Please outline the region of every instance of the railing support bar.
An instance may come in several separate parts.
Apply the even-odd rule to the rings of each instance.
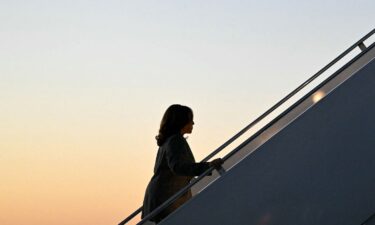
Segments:
[[[362,42],[358,44],[358,47],[362,50],[360,51],[365,51],[367,49],[366,45]]]
[[[121,222],[120,221],[119,225],[123,225],[130,221],[134,217],[139,213],[142,211],[143,207],[142,205],[141,207],[134,212],[126,218]]]

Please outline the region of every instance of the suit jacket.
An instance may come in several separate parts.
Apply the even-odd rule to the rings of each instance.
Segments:
[[[180,134],[176,134],[167,139],[165,143],[160,147],[159,147],[155,164],[153,176],[147,187],[143,204],[142,219],[177,192],[187,185],[194,176],[198,176],[208,169],[210,165],[206,162],[200,163],[196,163],[191,150],[185,138]],[[156,222],[160,221],[180,206],[190,199],[192,195],[190,190],[182,196],[151,220]]]

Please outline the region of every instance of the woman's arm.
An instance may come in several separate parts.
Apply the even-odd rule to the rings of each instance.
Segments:
[[[208,162],[196,163],[195,162],[190,149],[185,139],[181,136],[176,136],[171,138],[171,139],[167,144],[166,154],[167,162],[169,167],[175,175],[188,176],[198,176],[211,167]]]

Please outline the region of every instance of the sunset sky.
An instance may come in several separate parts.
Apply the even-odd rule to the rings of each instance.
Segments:
[[[220,145],[355,42],[374,28],[375,14],[375,0],[265,1],[194,1],[153,1],[87,0],[41,1],[0,0],[0,225],[84,225],[101,225],[116,224],[141,205],[145,188],[152,174],[157,147],[154,139],[163,113],[169,105],[176,103],[190,106],[195,112],[195,128],[188,141],[198,161]]]

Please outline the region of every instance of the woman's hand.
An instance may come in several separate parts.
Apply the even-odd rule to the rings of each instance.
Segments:
[[[212,160],[214,161],[209,162],[209,165],[214,167],[216,169],[220,168],[221,166],[224,162],[221,158],[217,158],[217,159]]]

